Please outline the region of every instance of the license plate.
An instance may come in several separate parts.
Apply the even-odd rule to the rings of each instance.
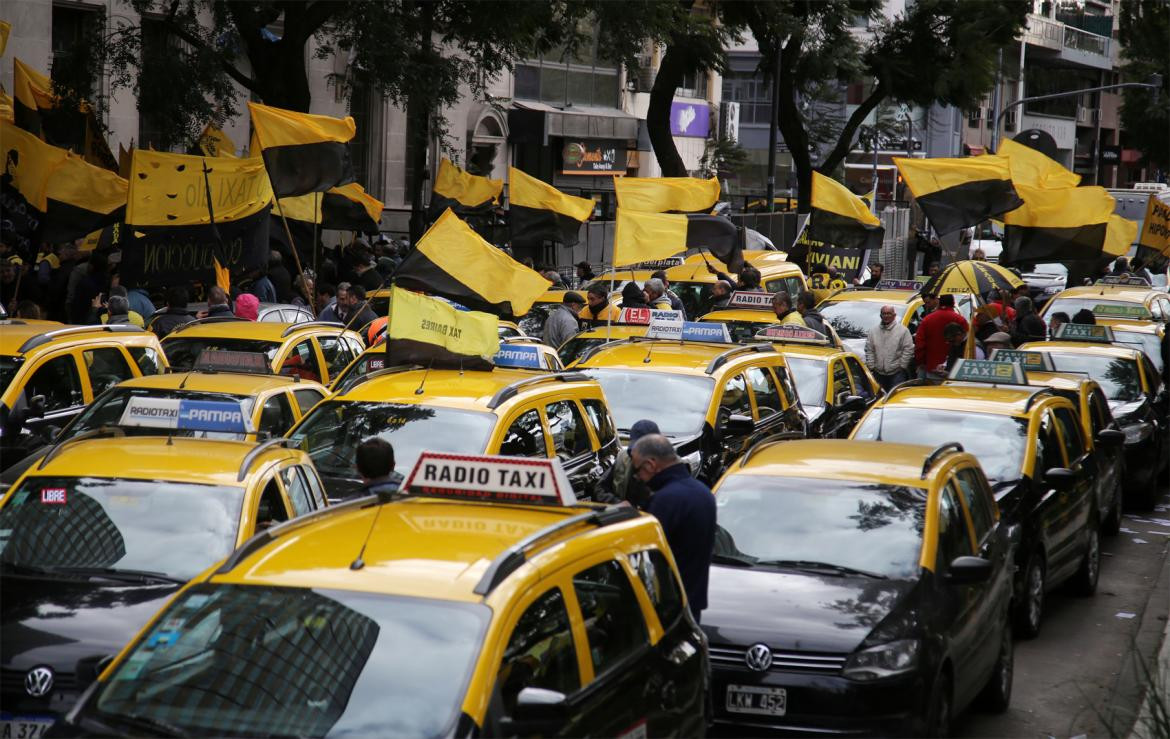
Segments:
[[[736,685],[728,685],[726,693],[726,711],[733,713],[774,716],[784,716],[786,712],[786,689],[782,688]]]
[[[0,739],[38,739],[55,723],[55,718],[31,715],[26,716],[9,714],[0,714]]]

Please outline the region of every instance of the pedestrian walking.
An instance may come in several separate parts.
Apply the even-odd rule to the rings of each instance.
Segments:
[[[830,334],[822,315],[816,308],[817,301],[815,295],[809,291],[803,291],[798,295],[797,305],[797,309],[800,314],[803,321],[809,328],[827,336]]]
[[[897,316],[895,308],[891,305],[883,305],[880,309],[880,323],[868,332],[865,347],[865,361],[882,388],[887,391],[899,384],[908,380],[910,367],[915,355],[915,347],[913,338],[908,329],[896,320]]]
[[[568,291],[563,296],[561,305],[552,311],[544,324],[542,338],[545,344],[554,348],[558,348],[566,341],[577,333],[579,329],[578,315],[585,305],[585,301],[578,292]]]
[[[379,437],[373,437],[358,444],[355,455],[355,465],[362,482],[360,490],[355,497],[392,494],[398,492],[402,481],[402,476],[394,471],[395,465],[395,458],[392,444]]]
[[[630,429],[627,447],[619,449],[614,463],[599,482],[599,492],[596,497],[599,502],[608,503],[618,503],[627,501],[639,509],[645,509],[649,503],[652,494],[644,481],[635,476],[630,450],[641,438],[650,434],[660,434],[660,429],[654,421],[645,419],[634,422]]]
[[[779,323],[783,325],[795,325],[805,327],[807,326],[799,312],[794,309],[790,295],[787,291],[782,290],[774,294],[772,298],[772,306]]]
[[[920,379],[940,379],[937,369],[945,364],[950,353],[951,346],[944,334],[947,324],[958,323],[965,334],[969,326],[965,318],[955,310],[955,302],[953,294],[945,294],[938,297],[938,308],[923,318],[915,334],[915,360],[918,367],[918,375]]]
[[[714,496],[706,485],[692,477],[689,468],[678,456],[671,441],[661,434],[647,434],[632,447],[631,456],[634,472],[653,492],[647,511],[656,517],[661,525],[678,567],[691,612],[697,623],[707,604],[709,569],[713,553],[716,527],[716,508]]]

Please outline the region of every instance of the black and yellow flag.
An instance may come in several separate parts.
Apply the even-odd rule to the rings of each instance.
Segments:
[[[1041,152],[1028,146],[1006,138],[1000,144],[996,155],[1009,159],[1012,180],[1016,184],[1022,184],[1036,188],[1055,189],[1076,187],[1080,184],[1081,177]]]
[[[75,110],[61,110],[50,79],[14,57],[14,76],[13,119],[17,125],[41,137],[50,144],[73,151],[90,163],[117,172],[118,166],[102,133],[91,104],[82,101]]]
[[[633,211],[653,213],[687,213],[702,214],[709,213],[717,203],[720,195],[720,186],[716,177],[708,180],[684,177],[644,178],[614,177],[618,207]]]
[[[427,367],[442,368],[491,369],[490,359],[499,349],[498,320],[495,315],[474,311],[461,311],[443,300],[394,287],[391,292],[386,348],[389,360],[395,364],[416,364]]]
[[[18,126],[39,136],[42,132],[40,110],[54,108],[55,98],[52,92],[52,84],[50,79],[15,57],[13,61],[14,67],[13,90],[14,120]]]
[[[615,227],[613,263],[616,267],[667,258],[691,248],[705,248],[726,264],[729,271],[737,273],[743,269],[742,242],[742,231],[727,218],[718,216],[638,212],[618,207]]]
[[[370,195],[356,182],[321,193],[315,193],[289,198],[281,198],[280,204],[286,218],[307,223],[317,223],[324,229],[357,231],[370,234],[379,232],[383,203]]]
[[[7,42],[11,29],[11,25],[9,22],[0,20],[0,55],[3,55],[6,49]]]
[[[449,209],[459,215],[468,215],[483,211],[498,202],[503,186],[503,181],[469,174],[443,157],[440,162],[428,210],[428,219],[432,221]]]
[[[999,156],[986,155],[976,157],[923,159],[894,157],[894,161],[913,195],[934,229],[942,235],[978,224],[988,219],[1019,207],[1023,204],[1012,184],[1009,159]]]
[[[0,120],[14,122],[13,98],[4,90],[0,89]]]
[[[187,154],[215,157],[236,157],[234,142],[224,131],[209,121],[192,147],[188,150]]]
[[[449,209],[430,227],[395,272],[395,282],[398,286],[445,297],[473,309],[489,312],[505,318],[524,315],[538,296],[548,289],[550,282],[535,271],[524,266],[484,240]]]
[[[1105,252],[1107,233],[1115,202],[1104,188],[1095,186],[1052,189],[1030,186],[1016,181],[1015,188],[1025,202],[1023,206],[1004,215],[1005,241],[999,263],[1007,265],[1042,262],[1091,260],[1101,258]]]
[[[201,226],[211,224],[206,191],[210,183],[214,216],[217,223],[239,220],[255,214],[271,203],[272,191],[263,160],[220,157],[213,159],[190,155],[148,151],[137,149],[133,151],[126,222],[135,226],[154,227]],[[205,161],[209,170],[205,184],[203,168]]]
[[[275,195],[280,198],[324,191],[356,181],[347,144],[356,134],[356,126],[352,117],[341,119],[328,116],[300,113],[250,102],[248,104],[255,132]]]
[[[128,181],[117,174],[104,168],[95,166],[72,154],[68,155],[49,175],[46,191],[46,217],[41,239],[49,243],[60,243],[83,237],[92,232],[124,220],[128,195]]]
[[[881,247],[884,231],[880,221],[866,206],[865,202],[843,185],[828,177],[814,171],[812,175],[811,210],[807,230],[809,239],[822,242],[828,245],[865,251]]]
[[[567,195],[548,184],[513,167],[509,167],[509,222],[512,244],[536,242],[547,240],[559,242],[566,247],[578,244],[581,225],[592,215],[596,203],[591,199]]]
[[[47,192],[49,175],[66,160],[68,152],[47,144],[35,135],[7,121],[0,121],[0,152],[3,158],[3,172],[0,176],[0,209],[3,213],[0,223],[0,240],[27,260],[36,254],[47,206]]]

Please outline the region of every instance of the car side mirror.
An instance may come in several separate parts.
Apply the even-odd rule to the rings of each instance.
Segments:
[[[505,735],[546,735],[559,733],[568,716],[568,706],[565,694],[552,690],[534,687],[525,687],[519,693],[511,716],[503,719],[501,729]]]
[[[733,436],[742,436],[747,435],[753,432],[755,428],[754,421],[750,416],[738,414],[732,414],[728,419],[724,426],[724,433]]]
[[[958,585],[974,584],[984,582],[990,578],[992,571],[992,564],[989,560],[982,557],[970,556],[961,556],[954,559],[949,566],[945,578],[948,583]]]
[[[862,410],[865,406],[865,398],[858,395],[848,395],[838,399],[838,404],[841,410],[848,411],[857,411]]]
[[[1054,467],[1047,470],[1044,474],[1044,482],[1049,486],[1057,490],[1062,492],[1070,490],[1075,483],[1076,477],[1075,473],[1071,470],[1067,468]]]
[[[1118,429],[1106,428],[1097,433],[1096,440],[1100,445],[1108,447],[1118,447],[1123,445],[1125,441],[1125,433]]]

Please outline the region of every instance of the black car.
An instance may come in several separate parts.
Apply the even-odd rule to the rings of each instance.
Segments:
[[[976,460],[955,444],[932,449],[909,445],[829,440],[780,442],[765,446],[735,465],[717,488],[718,528],[708,601],[701,622],[709,640],[715,721],[732,725],[732,733],[762,728],[806,734],[856,734],[945,736],[953,718],[978,697],[990,711],[1006,711],[1012,688],[1013,648],[1009,606],[1012,599],[1013,529],[999,522],[991,492]]]

